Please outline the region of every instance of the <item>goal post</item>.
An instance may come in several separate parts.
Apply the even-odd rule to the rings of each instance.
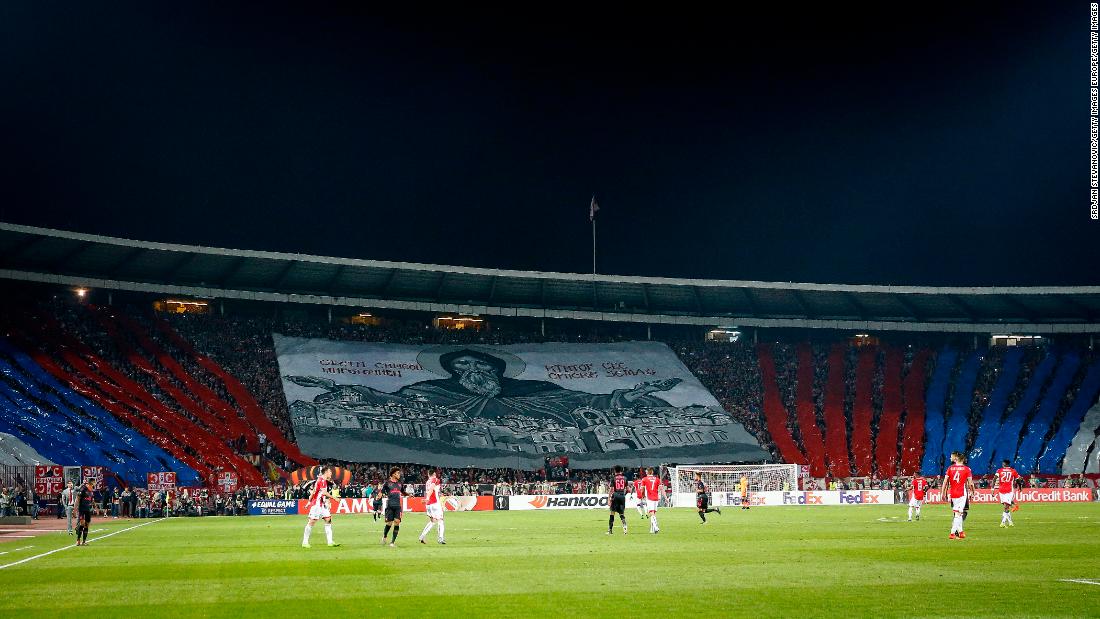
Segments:
[[[713,502],[718,505],[740,504],[740,482],[743,476],[747,483],[748,494],[767,491],[798,490],[798,464],[758,464],[756,465],[683,465],[669,468],[674,507],[694,506],[696,489],[694,483],[694,474],[699,472],[712,497]]]

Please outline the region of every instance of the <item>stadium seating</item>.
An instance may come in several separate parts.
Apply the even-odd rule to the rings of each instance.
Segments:
[[[770,346],[765,344],[758,346],[757,351],[763,385],[762,404],[763,412],[766,417],[767,427],[783,461],[790,463],[805,464],[808,460],[796,444],[787,424],[790,415],[783,403],[778,391],[774,357]]]
[[[962,364],[954,384],[950,410],[951,412],[946,423],[946,432],[942,448],[945,459],[953,452],[961,452],[965,453],[967,437],[970,428],[969,417],[974,390],[985,351],[980,349],[969,352]]]
[[[182,483],[193,484],[199,481],[197,473],[131,429],[125,427],[109,413],[58,382],[21,351],[15,348],[6,340],[0,338],[0,410],[0,428],[21,438],[39,453],[54,462],[71,463],[107,467],[130,483],[144,483],[147,473],[168,470],[176,471]]]
[[[925,416],[925,431],[926,443],[922,465],[922,472],[926,475],[933,475],[943,470],[944,462],[943,444],[945,436],[945,411],[946,400],[958,354],[956,350],[945,348],[937,357],[935,370],[927,394]]]
[[[900,473],[907,476],[918,474],[923,446],[923,436],[926,419],[926,403],[924,397],[924,388],[926,381],[926,368],[932,352],[927,349],[922,349],[915,356],[903,384],[903,393],[906,416],[905,431],[902,443]],[[893,474],[892,469],[887,469],[885,473]]]
[[[990,469],[990,459],[992,454],[993,442],[1000,427],[1008,403],[1008,399],[1018,380],[1024,351],[1020,348],[1012,348],[1006,352],[999,377],[993,389],[988,403],[983,412],[975,441],[969,453],[970,466],[975,474],[984,475],[996,469]]]
[[[1100,392],[1100,360],[1096,360],[1089,367],[1078,392],[1056,432],[1048,442],[1045,450],[1038,463],[1038,471],[1043,472],[1050,472],[1059,471],[1058,464],[1067,455],[1067,449],[1076,433],[1081,429],[1090,430],[1087,426],[1081,426],[1086,413],[1095,403]],[[1075,470],[1067,471],[1063,468],[1060,472],[1065,473],[1080,473],[1084,470]]]
[[[863,477],[870,477],[874,471],[874,445],[872,433],[873,409],[872,399],[873,393],[874,368],[876,360],[877,347],[865,346],[859,350],[855,375],[852,423],[851,448],[856,475]],[[893,426],[896,433],[897,424]]]
[[[823,477],[827,472],[824,442],[821,430],[817,422],[813,392],[814,366],[812,349],[809,343],[801,343],[797,349],[797,360],[796,411],[799,427],[812,476]]]
[[[830,347],[824,402],[824,416],[826,424],[825,444],[830,474],[834,477],[846,478],[851,476],[851,469],[848,451],[848,444],[844,403],[846,386],[845,381],[845,344],[835,343]]]
[[[1037,367],[1030,380],[1019,403],[1008,415],[1002,424],[994,440],[990,466],[994,467],[1003,460],[1014,461],[1021,432],[1028,416],[1039,400],[1046,382],[1056,367],[1058,354],[1052,351],[1047,353]]]
[[[312,337],[424,342],[425,333],[441,342],[489,339],[494,343],[538,340],[530,333],[476,335],[427,331],[421,326],[389,328],[278,322],[271,319],[151,316],[142,311],[87,306],[43,306],[2,316],[10,337],[0,341],[0,432],[11,434],[53,462],[105,465],[130,482],[139,482],[147,472],[175,470],[183,483],[210,483],[222,471],[235,471],[246,486],[270,483],[294,468],[318,464],[297,448],[270,337],[275,331]],[[938,349],[889,343],[852,349],[841,339],[830,343],[772,344],[673,342],[673,349],[728,410],[780,460],[807,465],[813,477],[889,479],[901,475],[942,473],[947,452],[966,451],[977,474],[989,473],[992,462],[1010,458],[1021,472],[1058,473],[1074,437],[1087,436],[1087,412],[1100,394],[1100,359],[1081,349],[1048,347],[1044,356],[1018,348],[962,351],[952,344]]]
[[[1014,467],[1022,474],[1029,474],[1034,472],[1040,450],[1052,424],[1055,416],[1080,365],[1080,356],[1071,350],[1062,355],[1058,368],[1039,405],[1038,410],[1027,424],[1025,433],[1017,450]]]

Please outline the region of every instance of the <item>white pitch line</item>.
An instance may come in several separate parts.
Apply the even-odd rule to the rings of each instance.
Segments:
[[[1100,581],[1084,579],[1058,579],[1062,582],[1066,582],[1083,584],[1096,585],[1100,586]]]
[[[0,565],[0,570],[15,566],[43,557],[75,547],[75,545],[67,545],[62,547],[36,555],[8,564]],[[111,537],[120,533],[166,520],[161,518],[116,531],[112,533],[88,540],[88,543]]]

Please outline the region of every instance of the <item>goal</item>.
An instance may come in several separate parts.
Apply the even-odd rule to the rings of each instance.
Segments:
[[[684,465],[670,468],[670,479],[674,497],[673,506],[695,506],[694,474],[700,473],[712,496],[713,502],[722,506],[734,503],[725,497],[740,497],[740,479],[745,476],[747,483],[747,492],[752,493],[770,491],[797,490],[798,464],[760,464],[758,465]]]

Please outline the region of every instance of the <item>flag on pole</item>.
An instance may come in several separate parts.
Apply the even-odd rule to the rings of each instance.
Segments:
[[[593,195],[590,204],[590,222],[594,221],[595,215],[600,209],[594,194]]]

